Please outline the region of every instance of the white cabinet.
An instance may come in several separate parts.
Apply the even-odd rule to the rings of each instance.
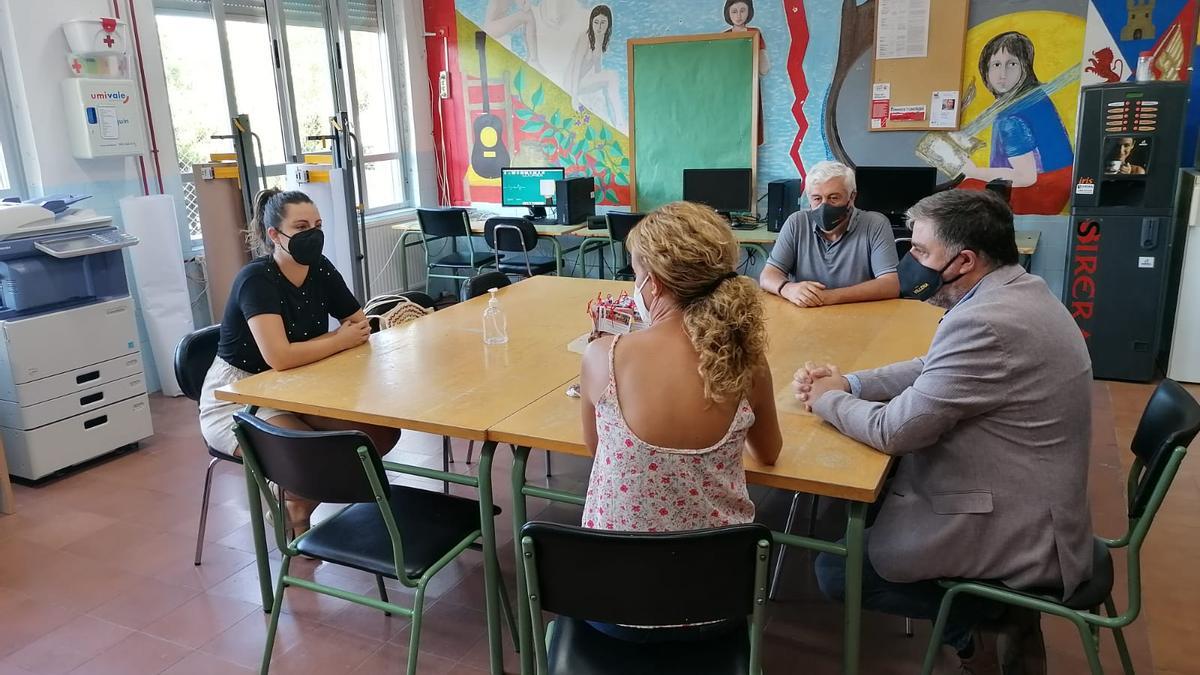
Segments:
[[[10,474],[35,480],[148,437],[153,434],[132,300],[126,298],[0,323],[0,425]]]

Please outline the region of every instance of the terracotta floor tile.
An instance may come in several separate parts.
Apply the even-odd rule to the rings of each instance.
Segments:
[[[384,644],[367,659],[352,671],[355,675],[393,675],[406,672],[408,653],[407,647],[395,644]],[[418,675],[450,675],[457,666],[455,660],[438,656],[423,650],[418,658],[417,671]]]
[[[483,612],[447,603],[439,602],[425,611],[420,634],[420,651],[456,660],[460,659],[482,640],[486,641],[486,620]],[[407,627],[391,641],[396,644],[407,645],[410,639],[411,627]]]
[[[267,629],[270,616],[260,611],[255,611],[201,647],[201,651],[257,671],[263,654]],[[319,624],[298,619],[283,612],[279,620],[273,652],[273,658],[279,658],[302,640],[318,640],[325,627]]]
[[[115,519],[86,511],[64,510],[36,526],[24,529],[19,535],[24,540],[54,548],[63,548],[120,522]]]
[[[237,675],[242,674],[249,675],[258,671],[256,669],[246,668],[202,652],[193,652],[185,658],[163,672],[163,675]]]
[[[94,652],[77,673],[234,673],[258,670],[269,615],[262,613],[241,467],[221,463],[215,472],[204,565],[194,568],[192,559],[206,456],[200,441],[193,402],[152,398],[157,434],[135,451],[35,487],[16,486],[18,515],[0,517],[0,675],[60,672]],[[1191,647],[1200,631],[1200,587],[1194,572],[1200,549],[1200,461],[1185,462],[1144,548],[1143,582],[1146,610],[1127,633],[1138,671],[1180,675],[1198,673]],[[281,616],[272,673],[401,673],[407,653],[408,620],[293,588]],[[793,551],[788,558],[780,600],[769,605],[764,657],[769,672],[838,673],[841,659],[841,609],[818,596],[812,576],[810,555]],[[480,553],[468,552],[431,583],[422,640],[421,675],[477,675],[488,666]],[[1097,382],[1094,389],[1093,443],[1089,486],[1095,526],[1109,536],[1124,528],[1124,475],[1133,460],[1127,447],[1152,386]],[[929,626],[918,625],[915,639],[903,638],[901,619],[868,613],[864,618],[863,672],[878,675],[911,674],[922,653]],[[1077,637],[1069,623],[1045,621],[1051,673],[1076,673],[1085,668]],[[333,565],[296,560],[293,574],[375,595],[373,576]],[[407,432],[391,458],[424,466],[441,466],[439,437]],[[579,458],[554,457],[553,487],[578,490],[587,482],[588,464]],[[781,526],[790,496],[756,489],[753,494],[764,523]],[[529,500],[531,518],[577,523],[579,508]],[[508,514],[497,519],[504,577],[512,590],[515,567]],[[512,504],[506,480],[512,452],[502,446],[495,460],[497,502]],[[818,523],[818,534],[836,536],[845,507],[826,499]],[[455,440],[456,471],[473,475],[479,466],[464,464],[466,443]],[[528,475],[541,484],[545,453],[532,453]],[[388,580],[389,595],[400,603],[412,598],[412,591]],[[1120,671],[1107,633],[1103,658],[1108,672]],[[504,634],[506,671],[514,673],[517,658]],[[278,552],[271,554],[272,572],[279,572]],[[83,630],[80,639],[63,639],[71,630]],[[1123,606],[1124,579],[1115,591]],[[470,489],[455,486],[455,494],[470,495]],[[106,641],[121,640],[103,652]]]
[[[146,578],[115,598],[91,610],[89,615],[134,629],[140,629],[164,616],[198,595],[199,590],[174,586],[152,579]]]
[[[24,647],[50,632],[64,625],[77,615],[69,609],[19,592],[0,589],[0,659]]]
[[[141,633],[135,632],[103,653],[72,671],[72,675],[157,675],[180,661],[191,652],[182,646]]]
[[[199,648],[253,612],[261,611],[259,606],[220,596],[202,594],[197,596],[148,625],[143,629],[145,633],[194,649]]]
[[[6,660],[13,664],[42,675],[56,675],[69,672],[132,634],[132,630],[98,619],[82,616],[51,632],[24,648],[10,655]]]
[[[311,638],[303,639],[280,657],[272,661],[271,672],[281,675],[332,675],[336,673],[352,673],[385,643],[372,640],[323,625]]]

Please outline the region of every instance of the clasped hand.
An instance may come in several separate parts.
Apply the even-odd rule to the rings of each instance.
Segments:
[[[820,367],[810,360],[795,373],[792,385],[795,397],[804,405],[806,410],[811,411],[813,406],[820,397],[829,391],[850,391],[849,383],[841,373],[839,368],[831,363]]]

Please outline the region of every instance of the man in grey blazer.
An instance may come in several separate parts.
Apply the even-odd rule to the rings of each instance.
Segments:
[[[908,214],[913,227],[913,247],[898,269],[902,296],[924,300],[948,309],[924,358],[842,376],[836,366],[807,364],[795,375],[795,393],[813,412],[849,436],[900,459],[875,520],[868,530],[863,592],[865,607],[917,618],[935,619],[942,592],[933,579],[966,578],[999,581],[1015,589],[1038,589],[1066,597],[1092,574],[1092,535],[1087,490],[1091,419],[1091,367],[1084,340],[1067,310],[1040,279],[1019,268],[1011,212],[1004,202],[988,192],[953,190],[922,199]],[[1000,661],[1023,666],[1026,673],[1044,673],[1044,650],[1036,614],[1008,612],[1003,620],[1016,622],[997,646],[997,633],[979,626],[1000,619],[1003,609],[960,595],[945,634],[946,643],[958,652],[963,673],[1000,673]],[[818,580],[825,594],[838,598],[844,590],[844,558],[822,554],[817,563]]]

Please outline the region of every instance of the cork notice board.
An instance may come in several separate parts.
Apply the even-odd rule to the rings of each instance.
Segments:
[[[872,131],[896,131],[937,129],[954,130],[959,129],[962,104],[960,87],[962,83],[969,0],[876,0],[875,42],[873,46],[872,88],[869,99],[868,129]],[[927,38],[923,40],[925,22],[927,22]],[[924,56],[911,54],[924,51]]]

